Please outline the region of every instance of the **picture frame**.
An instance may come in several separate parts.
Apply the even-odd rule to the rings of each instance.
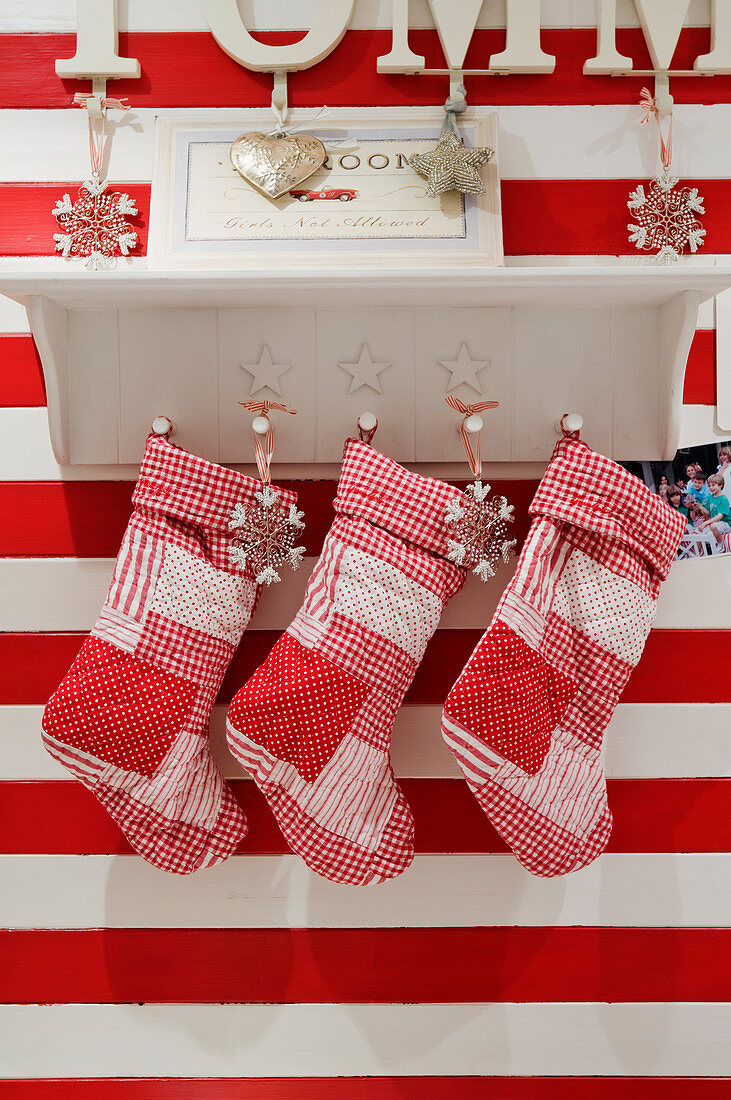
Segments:
[[[459,121],[465,145],[492,147],[494,155],[480,171],[486,192],[478,196],[451,191],[431,199],[426,193],[426,181],[407,164],[412,153],[428,151],[436,145],[445,114],[436,108],[343,108],[292,111],[288,121],[294,133],[313,134],[325,144],[328,155],[325,165],[295,189],[273,201],[240,176],[230,161],[230,144],[243,133],[272,131],[275,122],[269,109],[211,113],[191,112],[189,116],[157,121],[148,251],[148,266],[161,269],[245,269],[256,266],[325,264],[329,266],[381,266],[385,258],[397,264],[503,265],[497,113],[487,108],[471,108]]]

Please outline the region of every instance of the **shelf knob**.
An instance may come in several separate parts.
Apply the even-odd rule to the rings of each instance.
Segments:
[[[464,429],[469,434],[478,434],[483,429],[484,425],[482,417],[476,414],[472,414],[464,421]]]
[[[157,416],[153,421],[151,427],[152,434],[159,437],[166,437],[172,434],[174,427],[172,420],[165,416]]]
[[[577,413],[567,413],[555,424],[555,430],[559,435],[563,432],[572,433],[579,433],[584,425],[583,417]]]
[[[270,422],[267,416],[256,416],[252,422],[252,430],[258,435],[262,436],[266,435],[270,427]]]
[[[368,412],[362,412],[358,418],[358,425],[361,430],[365,432],[369,432],[375,429],[377,425],[377,419],[374,413]]]

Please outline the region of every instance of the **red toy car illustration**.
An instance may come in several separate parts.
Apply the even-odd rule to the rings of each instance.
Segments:
[[[353,189],[324,189],[319,191],[299,190],[292,190],[288,194],[299,201],[304,202],[321,199],[326,200],[350,201],[358,196],[358,191]]]

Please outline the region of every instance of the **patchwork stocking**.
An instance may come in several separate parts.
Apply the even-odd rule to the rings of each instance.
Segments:
[[[534,874],[553,877],[589,863],[606,848],[612,825],[600,752],[604,731],[631,672],[641,655],[654,616],[660,583],[667,575],[685,525],[683,519],[618,464],[592,452],[581,440],[566,437],[558,443],[531,506],[532,525],[513,579],[503,596],[494,617],[446,700],[441,729],[481,807],[524,866]]]
[[[142,857],[164,870],[185,874],[226,859],[246,833],[245,818],[212,760],[208,740],[208,719],[224,674],[257,602],[257,587],[251,570],[241,571],[232,564],[228,523],[235,504],[252,504],[259,482],[184,452],[161,438],[149,437],[133,499],[134,509],[117,559],[109,592],[98,620],[67,675],[47,705],[43,719],[43,737],[46,749],[95,795]],[[280,497],[289,505],[296,496],[280,490]]]
[[[265,661],[236,695],[229,710],[227,726],[230,750],[251,772],[270,805],[290,847],[316,872],[334,881],[355,884],[378,883],[401,873],[413,859],[413,818],[390,766],[389,749],[394,717],[449,598],[462,586],[465,572],[447,561],[446,508],[463,494],[444,483],[408,472],[364,443],[352,440],[346,444],[335,506],[336,517],[307,588],[304,605]]]

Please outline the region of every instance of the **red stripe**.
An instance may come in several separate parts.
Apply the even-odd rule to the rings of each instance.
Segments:
[[[45,388],[40,360],[31,334],[0,335],[0,407],[37,407],[46,405]],[[703,404],[716,405],[716,361],[715,330],[699,330],[695,334],[687,363],[683,401],[687,404]]]
[[[193,1078],[0,1080],[0,1096],[5,1100],[171,1100],[446,1100],[546,1100],[705,1100],[728,1098],[731,1082],[730,1078],[654,1077],[431,1077],[308,1078],[227,1079]]]
[[[460,927],[454,928],[312,929],[126,929],[0,932],[0,1000],[4,1003],[298,1003],[621,1002],[726,1001],[731,980],[731,929]]]
[[[0,482],[0,513],[4,522],[0,524],[0,557],[116,557],[130,513],[133,482],[90,482]],[[333,518],[332,504],[337,483],[333,480],[300,481],[281,481],[275,478],[276,483],[298,492],[299,506],[305,510],[306,527],[304,538],[308,555],[318,555]],[[516,509],[515,534],[521,542],[529,528],[527,510],[537,485],[536,480],[492,481],[493,493],[506,495]]]
[[[30,334],[0,335],[0,407],[38,407],[46,405],[46,397],[41,364],[33,338]]]
[[[687,362],[683,396],[683,404],[716,405],[716,330],[697,330],[694,336]]]
[[[608,781],[608,795],[615,822],[608,850],[617,853],[731,852],[731,816],[728,812],[731,779],[624,779]],[[6,781],[0,784],[0,854],[55,854],[88,855],[128,854],[132,851],[120,831],[93,796],[82,785],[71,781]],[[400,782],[414,815],[416,826],[416,851],[421,854],[493,854],[509,850],[490,824],[464,782],[456,779],[407,779]],[[264,799],[251,781],[234,779],[230,784],[249,821],[249,832],[237,851],[242,855],[284,855],[289,851]],[[29,815],[28,806],[42,807],[42,812]]]
[[[639,181],[635,179],[598,180],[506,180],[501,183],[504,245],[505,255],[637,255],[636,249],[628,240],[627,196]],[[58,229],[51,213],[55,200],[66,191],[73,193],[79,183],[22,183],[0,184],[0,256],[49,255],[54,253],[53,233]],[[702,220],[707,231],[705,252],[731,253],[731,221],[725,216],[730,182],[724,179],[685,180],[698,187],[706,199],[706,212]],[[140,234],[141,244],[135,255],[145,254],[150,192],[150,183],[112,184],[136,198],[141,214],[134,222]]]
[[[621,698],[624,703],[653,702],[731,702],[731,692],[724,676],[711,673],[728,643],[728,632],[721,630],[677,630],[652,630],[643,654]],[[82,633],[8,633],[0,633],[0,704],[44,704],[67,671],[86,636]],[[438,630],[430,643],[405,700],[410,703],[442,703],[481,636],[481,630]],[[218,702],[227,702],[266,656],[279,636],[278,631],[252,631],[245,635],[225,677]],[[700,670],[697,674],[669,676],[667,671],[677,667],[682,655],[692,655],[693,666]]]
[[[89,175],[88,165],[79,163],[80,179],[72,182],[32,183],[0,183],[0,255],[10,256],[54,255],[55,251],[54,233],[58,232],[58,225],[52,213],[57,199],[68,193],[75,199],[81,180]],[[109,191],[123,191],[136,201],[139,214],[128,219],[138,235],[138,243],[131,255],[142,255],[146,254],[150,197],[150,182],[115,184],[110,180]]]
[[[269,106],[272,77],[244,69],[223,52],[208,32],[120,33],[120,54],[140,59],[142,79],[114,81],[111,94],[128,97],[133,107],[224,107]],[[292,106],[431,105],[445,101],[447,78],[377,74],[377,58],[391,50],[390,30],[354,30],[347,33],[336,49],[317,66],[289,75],[289,98]],[[582,64],[596,53],[597,34],[594,28],[543,29],[541,39],[544,50],[558,58],[553,75],[515,75],[507,78],[469,77],[469,98],[474,104],[565,104],[638,103],[641,89],[648,79],[636,77],[584,76]],[[88,81],[61,81],[54,73],[55,58],[73,56],[76,36],[69,34],[0,34],[0,69],[3,73],[0,107],[29,108],[71,107],[75,91],[88,91]],[[672,91],[677,103],[731,102],[731,77],[677,79]],[[672,67],[692,70],[696,56],[710,51],[709,28],[687,28],[682,32]],[[504,30],[476,30],[464,64],[469,68],[485,67],[490,55],[505,48]],[[643,33],[636,27],[617,31],[618,50],[633,57],[636,69],[652,68]],[[445,67],[445,60],[434,30],[413,30],[408,37],[413,51],[425,56],[427,67]],[[280,45],[293,40],[292,34],[269,32],[256,35],[262,41]]]

